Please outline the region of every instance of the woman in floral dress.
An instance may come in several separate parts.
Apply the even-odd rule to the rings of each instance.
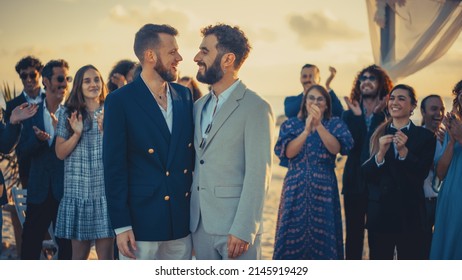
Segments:
[[[281,159],[289,159],[288,171],[285,177],[279,209],[274,252],[273,259],[344,259],[342,225],[339,196],[336,176],[334,171],[337,152],[345,154],[353,147],[353,139],[345,123],[337,117],[331,117],[331,98],[323,86],[315,85],[308,89],[303,99],[300,117],[291,118],[282,124],[275,150],[276,155]]]

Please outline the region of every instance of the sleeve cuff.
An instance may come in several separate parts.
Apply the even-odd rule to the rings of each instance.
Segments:
[[[381,160],[383,161],[379,163],[377,159],[377,155],[375,155],[375,161],[377,165],[377,167],[382,167],[380,166],[384,165],[385,161],[385,159]]]
[[[116,234],[116,235],[120,234],[129,230],[132,230],[132,226],[125,226],[127,227],[118,228],[114,229],[114,230]]]

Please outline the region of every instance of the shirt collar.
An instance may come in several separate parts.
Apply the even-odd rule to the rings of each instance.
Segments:
[[[405,126],[399,129],[400,130],[409,130],[411,123],[410,119],[408,123],[406,126]],[[390,125],[391,128],[398,129],[393,125],[393,121]]]
[[[235,89],[240,82],[240,80],[238,79],[229,87],[224,91],[217,97],[212,88],[211,93],[212,99],[216,100],[217,98],[220,103],[224,103]]]

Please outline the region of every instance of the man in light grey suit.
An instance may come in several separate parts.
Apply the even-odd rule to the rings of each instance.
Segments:
[[[193,60],[199,65],[197,79],[212,86],[211,92],[197,101],[194,107],[195,137],[194,142],[196,157],[191,199],[191,212],[190,229],[192,233],[194,247],[197,259],[261,259],[262,214],[265,195],[267,191],[271,175],[274,119],[270,105],[254,92],[249,89],[238,78],[238,72],[250,50],[250,46],[244,33],[239,28],[221,24],[213,26],[208,26],[202,29],[203,40],[200,46],[200,50]]]

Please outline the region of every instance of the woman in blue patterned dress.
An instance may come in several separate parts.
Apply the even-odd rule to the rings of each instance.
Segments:
[[[59,158],[64,160],[64,195],[59,206],[55,236],[72,240],[73,259],[87,259],[90,251],[91,241],[95,240],[96,253],[99,259],[112,259],[114,234],[108,214],[105,193],[102,153],[102,131],[98,124],[98,118],[102,117],[101,112],[107,90],[99,71],[93,65],[85,65],[76,72],[72,90],[65,104],[65,110],[62,110],[58,118],[56,146],[56,153]]]
[[[453,90],[454,98],[452,112],[447,114],[443,122],[445,124],[447,131],[443,145],[444,152],[437,162],[436,174],[440,179],[444,180],[438,195],[434,229],[430,255],[430,259],[443,259],[462,260],[462,205],[459,200],[462,196],[462,186],[461,182],[462,166],[462,80],[456,84]]]
[[[315,85],[308,89],[303,98],[300,117],[291,118],[282,124],[275,150],[276,155],[281,159],[289,159],[289,166],[284,182],[279,209],[274,252],[273,259],[344,259],[342,225],[339,195],[335,171],[335,161],[337,153],[345,154],[353,147],[353,139],[345,123],[337,117],[331,117],[331,98],[323,86]]]

